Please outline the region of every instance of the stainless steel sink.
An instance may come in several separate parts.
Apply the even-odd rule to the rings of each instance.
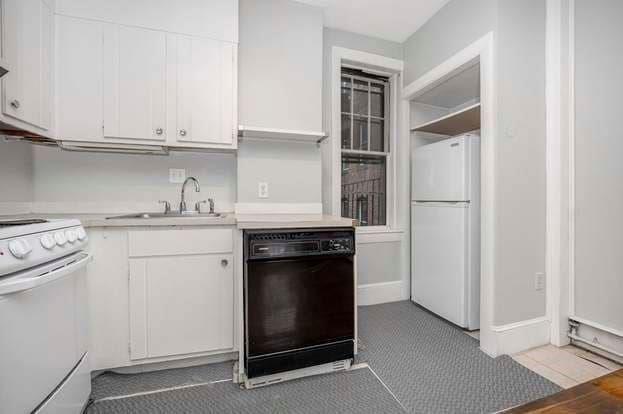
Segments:
[[[144,219],[167,218],[220,218],[224,215],[220,213],[203,213],[189,212],[181,213],[177,211],[173,211],[168,213],[135,213],[116,216],[108,217],[105,219]]]

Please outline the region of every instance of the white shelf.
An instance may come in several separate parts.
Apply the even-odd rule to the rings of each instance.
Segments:
[[[480,127],[480,103],[477,103],[450,114],[418,126],[411,129],[412,132],[425,132],[429,133],[453,136],[479,129]]]
[[[238,128],[238,138],[249,138],[272,141],[284,141],[299,142],[320,143],[328,136],[325,132],[277,129],[256,127],[244,126],[240,125]]]

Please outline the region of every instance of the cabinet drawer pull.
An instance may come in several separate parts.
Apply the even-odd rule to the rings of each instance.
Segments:
[[[20,104],[19,100],[14,100],[10,102],[10,106],[15,109],[19,109],[20,108]]]
[[[154,131],[157,133],[155,134],[159,136],[163,134],[163,130],[162,128],[158,128]]]
[[[185,129],[181,129],[179,132],[180,136],[184,137],[185,135],[186,137],[187,131]]]
[[[229,262],[228,261],[227,259],[223,259],[221,260],[221,264],[223,267],[227,267]]]

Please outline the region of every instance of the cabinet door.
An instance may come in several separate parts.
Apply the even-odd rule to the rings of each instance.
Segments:
[[[130,259],[130,337],[131,347],[130,358],[134,360],[139,359],[233,349],[233,255],[197,255]]]
[[[216,41],[209,39],[178,36],[176,41],[177,53],[177,141],[181,143],[191,143],[220,144],[231,145],[233,141],[234,63],[234,44],[227,42]]]
[[[106,25],[104,31],[104,137],[157,141],[164,141],[166,137],[166,35],[162,32],[115,25]]]
[[[102,23],[60,16],[56,16],[56,60],[55,83],[56,107],[55,115],[56,119],[56,137],[62,140],[99,141],[103,140],[103,115],[102,111],[103,91],[103,27]]]
[[[50,79],[51,69],[52,37],[52,11],[48,5],[40,0],[5,0],[1,3],[3,14],[2,19],[4,26],[4,57],[11,67],[11,71],[3,78],[4,90],[4,96],[2,108],[4,114],[47,131],[50,127],[51,121],[51,83]]]

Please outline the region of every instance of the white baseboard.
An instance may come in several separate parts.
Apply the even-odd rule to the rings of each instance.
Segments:
[[[238,214],[322,214],[322,203],[235,203],[235,213]]]
[[[496,337],[497,349],[496,355],[513,354],[525,351],[529,349],[545,345],[550,344],[550,320],[546,317],[542,317],[501,326],[494,326],[492,329]]]
[[[409,298],[405,296],[404,281],[400,280],[401,281],[396,281],[380,283],[361,285],[358,286],[358,294],[357,303],[359,306],[363,306],[407,300]]]

